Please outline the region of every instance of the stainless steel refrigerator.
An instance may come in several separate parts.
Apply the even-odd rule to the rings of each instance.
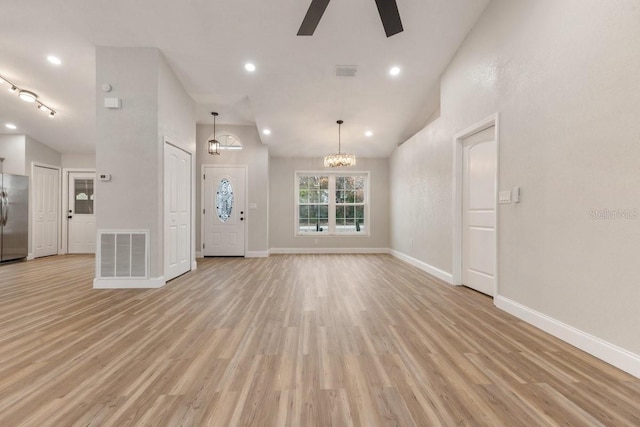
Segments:
[[[28,177],[16,175],[0,173],[0,262],[16,260],[26,257],[28,252]]]

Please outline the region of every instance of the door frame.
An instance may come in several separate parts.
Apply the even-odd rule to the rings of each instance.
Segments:
[[[163,276],[166,280],[168,253],[169,248],[165,234],[169,224],[169,219],[167,213],[165,178],[166,178],[165,162],[166,160],[167,144],[189,155],[190,175],[189,203],[191,211],[189,220],[190,222],[190,228],[188,248],[189,248],[189,269],[187,273],[198,268],[195,259],[195,206],[195,185],[194,178],[195,154],[174,143],[172,139],[165,136],[163,138],[163,157],[162,161],[163,169],[163,200],[162,204],[163,220]]]
[[[248,176],[248,165],[244,164],[237,165],[231,164],[202,164],[200,178],[201,186],[201,210],[200,214],[201,218],[201,231],[200,229],[201,237],[201,244],[198,249],[204,258],[204,251],[203,247],[205,238],[205,216],[204,212],[205,196],[205,184],[204,180],[205,172],[205,168],[236,168],[244,170],[244,179],[245,183],[244,187],[245,201],[245,210],[247,214],[245,214],[246,221],[244,221],[244,253],[243,257],[247,257],[248,247],[249,222],[250,218],[248,207],[249,203]]]
[[[499,239],[499,207],[497,194],[499,190],[499,173],[500,169],[499,156],[499,112],[490,116],[454,135],[453,140],[453,258],[452,256],[453,263],[452,267],[453,285],[459,286],[462,285],[462,270],[463,230],[462,218],[464,169],[463,160],[463,147],[464,139],[474,134],[494,126],[495,132],[494,137],[496,144],[496,175],[495,179],[496,197],[496,204],[495,209],[496,215],[494,248],[495,246],[495,280],[493,297],[495,298],[499,293],[499,249],[498,245]]]
[[[61,212],[68,212],[69,198],[69,177],[70,173],[91,173],[96,174],[96,181],[97,179],[96,168],[62,168],[62,189]],[[68,254],[68,223],[62,214],[60,217],[62,231],[60,237],[61,237],[59,254]],[[94,195],[97,187],[94,184]],[[96,252],[97,254],[97,247]]]
[[[58,171],[58,185],[61,186],[61,167],[38,162],[31,162],[31,170],[29,179],[30,183],[29,200],[29,228],[28,232],[29,236],[29,243],[31,247],[31,250],[28,254],[27,260],[31,260],[35,259],[35,244],[34,240],[35,234],[35,213],[33,208],[35,207],[35,190],[34,180],[35,174],[35,168],[38,167],[56,170]],[[62,223],[62,193],[60,188],[58,188],[59,204],[57,211],[56,231],[57,235],[57,254],[66,253],[61,251],[62,237],[61,227]]]

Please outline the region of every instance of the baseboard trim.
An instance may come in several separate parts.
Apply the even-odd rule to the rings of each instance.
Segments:
[[[384,254],[388,253],[388,248],[271,248],[269,252],[271,254]]]
[[[389,252],[391,255],[416,267],[444,281],[449,284],[453,284],[453,278],[452,274],[417,259],[400,252],[396,250],[391,249]]]
[[[28,253],[28,256],[27,254],[26,260],[34,260],[35,258],[34,254],[32,253]]]
[[[195,255],[196,258],[204,258],[203,253],[201,251],[197,251]]]
[[[555,319],[502,296],[497,296],[494,301],[497,307],[530,324],[610,364],[640,379],[640,355],[631,352]]]
[[[108,279],[94,278],[93,285],[93,289],[140,289],[159,288],[167,284],[162,276],[161,277],[146,279]]]
[[[247,251],[245,254],[245,258],[264,258],[269,257],[270,253],[270,251],[266,250],[268,251]]]
[[[197,270],[197,262],[198,261],[194,260],[193,259],[192,264],[191,270],[194,271],[192,270]]]

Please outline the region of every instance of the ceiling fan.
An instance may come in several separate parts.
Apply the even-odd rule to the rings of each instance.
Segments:
[[[403,28],[397,5],[396,0],[375,0],[376,2],[380,17],[385,30],[386,36],[390,37],[403,31]],[[311,4],[308,10],[297,34],[299,36],[312,36],[319,22],[327,7],[330,0],[312,0]]]

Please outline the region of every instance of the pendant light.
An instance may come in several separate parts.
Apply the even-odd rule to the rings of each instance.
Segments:
[[[211,114],[213,115],[214,119],[214,130],[212,138],[208,142],[208,153],[212,155],[220,155],[220,150],[219,152],[220,144],[215,138],[216,132],[216,118],[219,114],[216,112],[212,112]]]
[[[339,148],[338,153],[336,153],[325,156],[324,161],[324,166],[328,167],[353,166],[356,165],[356,158],[354,154],[347,154],[341,152],[341,126],[343,123],[342,119],[337,121],[338,126],[339,144]]]

